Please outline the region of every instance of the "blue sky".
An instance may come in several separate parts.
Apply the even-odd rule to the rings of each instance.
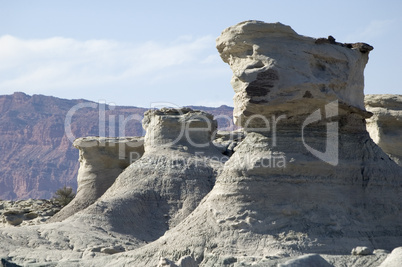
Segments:
[[[402,55],[402,0],[366,1],[271,1],[267,0],[231,1],[90,1],[62,0],[8,1],[0,0],[0,94],[10,94],[17,90],[30,94],[42,94],[71,99],[83,98],[95,101],[101,100],[119,105],[129,105],[149,107],[155,102],[167,102],[179,105],[199,105],[218,106],[222,104],[232,105],[233,90],[230,85],[231,73],[229,66],[222,62],[215,47],[215,40],[225,28],[245,20],[254,19],[269,22],[279,22],[289,25],[299,34],[315,37],[326,37],[331,34],[340,42],[366,42],[374,46],[365,73],[365,93],[402,93],[400,82]]]

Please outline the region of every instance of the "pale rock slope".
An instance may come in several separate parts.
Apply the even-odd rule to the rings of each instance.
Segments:
[[[363,74],[369,51],[373,48],[364,43],[352,44],[340,44],[331,39],[315,39],[298,35],[289,26],[252,21],[246,21],[226,29],[217,40],[217,47],[224,61],[230,64],[234,75],[232,82],[235,92],[235,119],[238,125],[243,126],[248,133],[224,167],[223,171],[217,178],[214,188],[191,214],[157,241],[133,251],[109,259],[111,265],[153,266],[171,261],[176,263],[185,255],[201,266],[251,265],[272,266],[304,253],[319,253],[336,266],[366,266],[383,261],[385,256],[375,256],[356,261],[356,256],[334,258],[327,254],[348,255],[356,246],[366,246],[370,249],[382,248],[390,250],[402,244],[402,169],[383,152],[372,140],[366,130],[365,121],[371,114],[364,109],[363,96]]]
[[[174,109],[151,110],[145,113],[143,125],[147,131],[143,143],[144,155],[135,145],[142,139],[106,139],[94,138],[78,139],[75,144],[80,148],[81,156],[80,182],[83,194],[78,193],[75,206],[66,206],[66,211],[60,211],[64,217],[95,200],[103,190],[107,191],[91,205],[62,221],[37,226],[0,229],[0,256],[20,264],[37,264],[41,266],[67,263],[69,267],[77,259],[89,259],[133,249],[155,240],[181,221],[196,208],[201,200],[214,186],[216,176],[222,169],[221,159],[228,159],[219,152],[211,142],[217,126],[213,116],[204,112],[184,108]],[[127,154],[136,154],[135,161],[119,175],[121,164],[125,165]],[[124,144],[113,148],[100,146],[101,140],[106,144]],[[125,156],[120,160],[119,155]],[[114,183],[107,189],[114,179]],[[57,220],[63,219],[61,215]],[[118,175],[117,179],[112,175]],[[88,185],[83,181],[89,181]]]
[[[85,137],[76,139],[73,144],[80,152],[79,156],[80,166],[77,177],[78,187],[76,197],[64,208],[49,220],[51,222],[61,221],[94,203],[97,199],[103,195],[108,188],[112,185],[119,174],[133,162],[141,157],[144,152],[143,137],[112,138],[98,137]]]
[[[381,263],[380,267],[398,267],[401,265],[402,261],[402,247],[397,247],[399,248],[396,248],[391,252],[385,260],[385,261]]]
[[[367,130],[374,142],[375,142],[396,162],[402,167],[402,95],[380,94],[378,95],[365,95],[365,101],[366,109],[374,114],[371,118],[367,119]]]
[[[216,122],[210,114],[199,111],[193,111],[188,108],[180,109],[149,110],[144,114],[143,127],[147,131],[144,141],[144,153],[142,157],[126,168],[113,184],[98,201],[83,211],[70,218],[71,220],[99,226],[112,231],[133,236],[140,240],[148,242],[154,240],[163,235],[165,231],[177,224],[195,209],[201,200],[212,188],[215,182],[215,177],[222,167],[220,160],[223,156],[211,142],[211,136],[216,130]]]

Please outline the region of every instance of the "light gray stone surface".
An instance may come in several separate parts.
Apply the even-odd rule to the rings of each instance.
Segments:
[[[224,62],[228,63],[233,72],[231,83],[235,92],[234,101],[234,120],[237,125],[252,127],[260,127],[261,122],[257,119],[249,120],[251,116],[261,115],[270,119],[272,115],[287,113],[289,117],[296,115],[309,114],[323,105],[331,101],[336,100],[348,109],[349,106],[364,111],[364,79],[363,72],[368,59],[368,50],[363,53],[359,48],[359,44],[349,44],[350,48],[338,43],[331,44],[328,40],[317,39],[297,34],[291,27],[280,23],[266,23],[259,21],[246,21],[225,29],[216,42],[219,53]]]
[[[371,48],[366,44],[342,45],[330,39],[315,39],[298,35],[288,26],[251,21],[241,23],[224,31],[217,43],[221,56],[234,70],[235,116],[239,125],[245,126],[247,134],[236,147],[232,156],[223,166],[219,163],[222,155],[210,141],[217,126],[212,117],[206,113],[187,109],[166,109],[150,111],[145,114],[143,124],[147,132],[144,141],[144,154],[120,174],[115,181],[95,203],[61,222],[29,227],[11,227],[0,229],[0,256],[20,264],[48,266],[176,266],[187,264],[205,266],[275,266],[316,260],[336,266],[379,266],[388,255],[383,253],[364,256],[350,255],[351,250],[358,246],[391,250],[401,245],[402,233],[400,223],[402,219],[402,169],[383,152],[371,139],[367,131],[364,119],[371,115],[363,107],[363,71]],[[263,118],[282,117],[269,127],[252,129],[260,123],[244,124],[243,118],[250,118],[254,113]],[[320,256],[305,256],[313,253]]]
[[[328,262],[319,255],[315,254],[308,254],[299,257],[295,259],[290,260],[278,265],[278,267],[328,267],[332,267],[332,265],[328,263]]]
[[[401,266],[402,262],[402,247],[398,247],[397,249],[396,247],[380,266],[381,267],[397,267]]]
[[[354,255],[366,256],[367,255],[373,254],[373,250],[367,247],[363,246],[359,246],[357,247],[352,249],[351,254]]]
[[[6,258],[11,258],[20,263],[37,263],[56,262],[60,265],[62,260],[73,260],[65,264],[70,267],[76,259],[90,259],[112,254],[117,255],[152,241],[163,235],[166,230],[173,227],[194,210],[201,200],[212,188],[215,182],[215,178],[222,168],[221,157],[224,157],[211,142],[212,135],[216,130],[216,123],[210,114],[189,109],[164,109],[156,111],[150,111],[145,114],[144,127],[147,131],[144,147],[145,153],[122,172],[102,196],[97,199],[95,203],[58,223],[51,223],[34,228],[14,229],[14,231],[6,231],[0,234],[0,250],[6,252]],[[95,146],[81,148],[82,153],[91,152],[82,156],[85,178],[90,177],[96,185],[101,174],[102,179],[112,179],[112,175],[105,175],[102,169],[108,162],[115,169],[117,165],[117,150],[102,152],[97,138],[80,139],[80,143],[96,142]],[[85,189],[90,193],[96,191],[90,187]],[[98,177],[91,178],[96,169]],[[81,200],[85,200],[85,194],[81,194]]]
[[[80,167],[77,178],[78,186],[76,197],[65,207],[58,213],[49,220],[53,222],[61,221],[86,208],[93,203],[104,194],[107,189],[112,185],[120,173],[132,163],[143,155],[144,151],[143,137],[108,138],[102,137],[85,137],[76,139],[73,145],[80,150],[79,160],[80,162]]]
[[[377,95],[365,95],[365,101],[366,109],[374,114],[371,118],[367,119],[367,130],[374,141],[396,162],[402,167],[402,95],[379,94]]]
[[[300,71],[303,75],[281,80],[273,87],[257,75],[244,75],[255,78],[232,85],[236,93],[244,98],[235,97],[235,110],[239,111],[238,118],[252,114],[284,116],[275,126],[267,129],[255,129],[243,124],[248,132],[246,138],[236,147],[236,151],[225,165],[212,190],[192,213],[174,228],[168,231],[157,241],[126,254],[130,257],[129,264],[156,265],[160,254],[174,261],[184,255],[193,255],[195,260],[205,266],[222,266],[228,257],[239,262],[247,262],[252,260],[243,255],[255,255],[257,263],[265,257],[274,258],[295,257],[301,253],[336,254],[349,254],[355,246],[373,246],[377,248],[391,249],[399,244],[402,236],[400,225],[401,218],[402,170],[370,138],[363,120],[371,115],[363,107],[363,72],[368,52],[350,48],[337,44],[316,44],[314,39],[295,35],[289,27],[277,24],[263,24],[259,22],[245,22],[227,29],[217,41],[217,45],[223,59],[229,63],[236,77],[240,77],[236,70],[258,72],[266,68],[280,69],[277,77],[288,77],[282,71],[296,72]],[[322,81],[315,76],[314,69],[307,73],[303,63],[318,69],[318,59],[324,56],[329,62]],[[269,96],[262,102],[249,103],[254,91],[267,88],[272,89],[273,97]],[[257,70],[251,68],[248,59],[253,60],[254,56],[269,61]],[[311,114],[321,114],[318,120],[305,128],[304,137],[302,131]],[[312,88],[311,95],[304,99],[306,83]],[[323,153],[331,150],[335,158],[329,161]],[[251,55],[243,52],[246,46],[254,49]],[[314,155],[308,147],[325,152]],[[331,144],[327,139],[335,135],[336,144]],[[328,86],[328,90],[321,91],[319,85]],[[338,103],[328,106],[334,99],[339,99]],[[364,262],[377,261],[375,256]],[[262,80],[250,87],[249,83]],[[276,59],[269,60],[273,54]],[[292,57],[288,51],[294,52]],[[345,75],[345,79],[337,80]]]

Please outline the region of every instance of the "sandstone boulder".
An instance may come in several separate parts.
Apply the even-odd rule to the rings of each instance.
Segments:
[[[245,132],[241,130],[236,130],[234,131],[218,131],[215,136],[213,143],[218,150],[224,155],[228,156],[228,157],[232,156],[235,151],[235,149],[239,144],[245,137]]]
[[[351,254],[354,255],[366,256],[367,255],[373,254],[373,252],[370,248],[363,246],[359,246],[357,247],[352,249]]]
[[[396,162],[402,167],[402,95],[397,95],[383,94],[381,95],[365,95],[365,101],[366,109],[374,114],[371,118],[367,119],[367,130],[374,141],[376,143]]]
[[[188,256],[183,256],[182,259],[181,257],[177,263],[178,266],[181,267],[198,267],[198,265],[192,257],[187,255]]]

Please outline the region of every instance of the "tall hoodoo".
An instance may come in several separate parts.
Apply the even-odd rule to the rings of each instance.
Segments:
[[[231,83],[235,92],[234,101],[234,118],[237,125],[250,127],[257,123],[259,118],[246,122],[254,115],[264,116],[269,118],[273,115],[285,114],[289,117],[298,117],[312,112],[333,100],[338,100],[342,109],[348,110],[353,109],[364,111],[363,93],[364,83],[364,68],[368,60],[368,51],[373,48],[365,43],[351,44],[340,44],[331,39],[317,39],[297,34],[291,27],[278,23],[266,23],[259,21],[246,21],[225,29],[217,40],[217,48],[223,61],[228,63],[233,72]],[[363,45],[366,49],[362,50]]]
[[[165,108],[160,110],[149,110],[144,115],[143,126],[146,131],[144,139],[144,154],[121,173],[111,187],[92,205],[82,212],[72,216],[70,220],[86,221],[100,226],[108,230],[124,234],[129,234],[140,240],[151,241],[161,236],[165,231],[179,223],[190,213],[194,210],[201,200],[213,187],[216,175],[222,167],[219,161],[223,155],[216,149],[211,140],[212,135],[216,130],[216,122],[210,114],[200,111],[194,111],[188,108],[176,109]]]
[[[49,220],[52,222],[61,221],[86,208],[92,204],[105,193],[108,188],[114,183],[119,174],[133,162],[142,156],[144,152],[144,145],[143,137],[112,137],[108,138],[104,137],[83,137],[75,140],[73,145],[81,151],[79,156],[80,166],[77,177],[78,187],[76,197],[70,203]]]
[[[266,23],[258,21],[246,21],[226,29],[217,40],[217,47],[223,60],[228,63],[233,71],[232,84],[235,92],[234,103],[234,117],[237,125],[244,127],[248,134],[225,165],[212,190],[192,213],[178,225],[169,231],[159,240],[132,253],[132,263],[145,262],[152,265],[158,261],[154,256],[157,252],[172,260],[177,260],[186,253],[205,266],[223,266],[229,261],[251,265],[248,255],[261,257],[261,265],[269,266],[265,259],[305,253],[350,253],[352,248],[361,245],[391,249],[399,245],[402,233],[399,223],[402,219],[402,203],[400,199],[402,192],[402,169],[385,154],[371,139],[366,131],[364,119],[372,115],[364,109],[363,94],[364,81],[363,74],[371,46],[363,43],[351,44],[339,44],[331,36],[327,39],[316,39],[299,35],[288,26],[278,23]]]

